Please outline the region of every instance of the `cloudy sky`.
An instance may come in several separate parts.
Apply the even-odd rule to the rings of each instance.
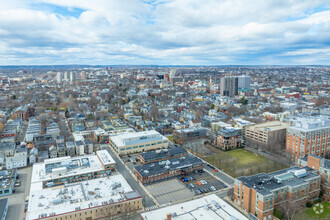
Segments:
[[[41,64],[102,64],[106,65],[125,64],[193,65],[260,64],[300,64],[304,65],[315,64],[330,65],[330,0],[145,0],[0,0],[0,65]]]

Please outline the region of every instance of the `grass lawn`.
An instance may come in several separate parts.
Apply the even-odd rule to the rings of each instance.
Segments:
[[[323,212],[317,215],[313,208],[308,208],[303,211],[295,217],[296,220],[305,219],[303,220],[308,220],[317,219],[315,220],[322,219],[330,219],[330,203],[328,202],[323,202],[319,204],[322,204],[323,208]],[[315,210],[320,210],[320,206]]]
[[[170,141],[173,143],[174,143],[174,139],[173,136],[166,136],[169,140]]]
[[[257,155],[249,151],[242,149],[237,149],[239,150],[227,151],[228,152],[219,151],[215,154],[204,158],[206,161],[212,164],[230,175],[234,177],[254,175],[255,174],[263,172],[267,173],[282,169],[287,168],[287,167],[275,161],[269,159],[260,155]]]

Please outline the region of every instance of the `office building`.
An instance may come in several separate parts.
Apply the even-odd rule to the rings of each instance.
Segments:
[[[140,163],[143,164],[153,163],[156,162],[171,159],[176,158],[183,157],[188,155],[187,151],[184,148],[180,147],[171,147],[171,148],[159,150],[144,152],[140,154],[139,154],[138,158]]]
[[[64,80],[66,81],[70,81],[70,72],[65,72],[64,75]]]
[[[137,191],[133,191],[122,175],[115,175],[96,179],[87,180],[83,182],[66,184],[60,187],[43,189],[40,184],[36,183],[31,184],[28,207],[25,220],[44,219],[50,220],[79,219],[104,219],[113,217],[117,215],[138,211],[143,209],[142,198]]]
[[[134,173],[137,178],[141,183],[146,184],[173,177],[188,174],[186,173],[191,173],[197,170],[203,170],[203,163],[200,159],[196,157],[191,155],[187,155],[187,156],[179,158],[170,159],[165,161],[161,161],[154,163],[139,165],[134,167]]]
[[[241,146],[241,141],[240,130],[235,128],[229,127],[225,128],[224,128],[218,131],[216,142],[216,145],[222,149],[225,150],[234,149]]]
[[[135,132],[123,134],[120,134],[116,136],[110,137],[109,144],[110,146],[117,154],[122,155],[131,153],[142,152],[152,150],[161,149],[165,147],[168,147],[169,143],[167,138],[162,135],[159,132],[152,130],[149,131]]]
[[[86,73],[87,72],[83,71],[81,73],[81,78],[82,80],[86,80],[87,76],[86,78]]]
[[[0,197],[7,196],[7,195],[11,195],[13,192],[17,177],[17,169],[12,169],[10,170],[6,170],[0,171],[0,176],[2,177],[0,180]]]
[[[262,173],[247,177],[243,176],[235,179],[234,184],[234,199],[235,203],[252,216],[261,220],[268,219],[273,219],[274,208],[281,208],[281,204],[288,201],[298,207],[305,208],[306,206],[306,202],[318,198],[320,191],[320,176],[312,169],[308,167],[299,168],[298,166],[266,174]]]
[[[264,150],[268,150],[276,152],[280,151],[284,149],[285,149],[286,131],[289,126],[286,123],[278,121],[270,121],[272,122],[268,122],[249,126],[245,128],[245,145],[249,147],[252,147]]]
[[[56,77],[57,83],[62,83],[63,79],[63,73],[62,72],[58,72]]]
[[[293,121],[294,126],[288,128],[287,135],[286,150],[291,156],[292,160],[296,161],[307,154],[311,154],[323,157],[329,156],[330,152],[328,148],[330,145],[330,116],[311,116],[309,117],[299,117],[294,120]]]
[[[144,220],[162,219],[171,220],[186,220],[190,219],[207,220],[248,220],[248,218],[246,217],[226,202],[214,194],[203,197],[189,201],[169,206],[155,210],[147,212],[141,214],[141,219]]]
[[[238,89],[250,89],[250,82],[251,80],[250,76],[242,75],[243,76],[238,76]]]
[[[321,189],[323,193],[323,197],[328,201],[330,201],[330,189],[329,185],[330,179],[330,160],[314,155],[306,155],[305,157],[301,158],[299,158],[298,162],[298,166],[303,167],[303,166],[307,166],[317,171],[321,178]]]
[[[179,129],[174,131],[173,134],[173,138],[175,142],[179,144],[183,144],[187,142],[188,141],[194,140],[202,138],[206,138],[206,131],[208,131],[204,128],[188,128],[184,129]]]
[[[33,167],[31,183],[39,183],[44,188],[62,185],[69,183],[79,182],[97,178],[110,175],[112,173],[116,172],[116,164],[114,160],[109,153],[105,150],[100,150],[95,154],[76,157],[70,157],[70,156],[58,158],[49,159],[45,159],[44,162],[34,163]]]
[[[220,88],[220,95],[224,96],[228,96],[233,97],[238,95],[238,78],[234,76],[224,76],[226,77],[222,77],[220,83],[221,83]]]

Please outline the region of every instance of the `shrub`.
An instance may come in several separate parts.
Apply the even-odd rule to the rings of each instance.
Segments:
[[[318,199],[314,201],[314,204],[322,202],[321,201],[321,199]]]
[[[279,209],[275,208],[274,211],[273,215],[278,218],[280,219],[284,219],[283,218],[282,214]]]
[[[312,202],[308,201],[306,204],[306,207],[310,208],[310,206],[311,208],[313,204],[312,203]]]

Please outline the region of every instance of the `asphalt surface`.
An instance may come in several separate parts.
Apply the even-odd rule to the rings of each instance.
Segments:
[[[109,153],[113,158],[116,162],[117,169],[119,173],[123,175],[126,180],[132,188],[133,189],[139,192],[143,199],[143,201],[144,207],[148,207],[157,205],[153,202],[153,201],[146,193],[139,184],[134,178],[131,174],[126,168],[122,162],[118,158],[108,147],[102,147],[103,149],[108,151]]]
[[[17,139],[18,142],[23,142],[25,138],[25,136],[27,129],[28,125],[27,122],[23,122],[22,126],[21,127],[20,132]]]
[[[22,168],[18,169],[19,180],[21,181],[21,186],[13,188],[15,189],[15,193],[11,195],[2,198],[8,198],[8,210],[6,218],[7,220],[18,219],[16,220],[21,220],[25,219],[25,215],[24,211],[25,205],[25,197],[29,195],[31,179],[32,167],[28,167],[26,168]]]

